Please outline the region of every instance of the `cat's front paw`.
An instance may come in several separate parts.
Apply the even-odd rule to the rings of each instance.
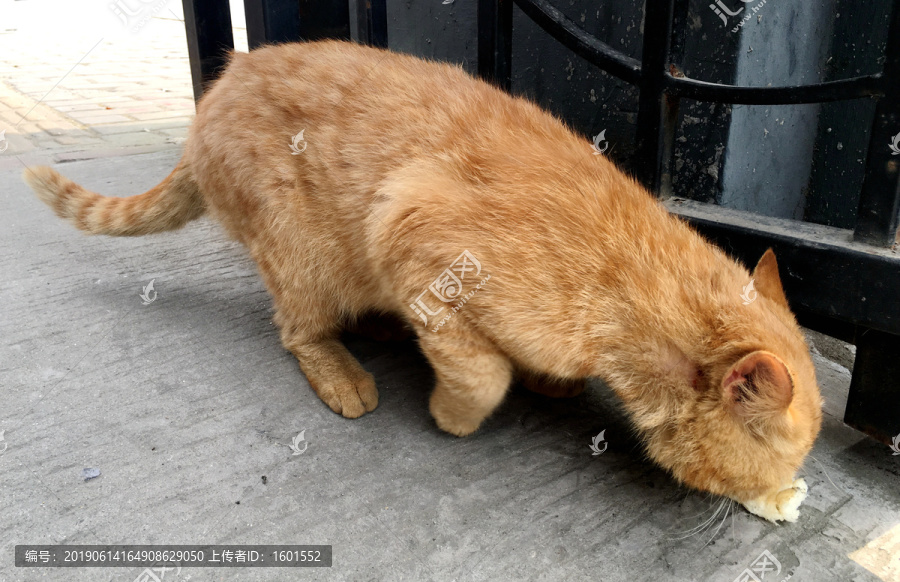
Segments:
[[[773,494],[765,495],[757,499],[744,503],[745,508],[752,513],[773,522],[783,521],[794,522],[799,518],[799,507],[807,496],[808,487],[803,479],[797,479],[789,486]]]
[[[378,393],[373,377],[367,373],[354,379],[348,377],[338,376],[332,378],[330,382],[310,382],[323,402],[335,412],[347,418],[357,418],[375,409],[378,404]]]

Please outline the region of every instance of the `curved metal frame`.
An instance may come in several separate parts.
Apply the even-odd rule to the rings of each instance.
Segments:
[[[562,44],[589,62],[611,74],[631,84],[640,84],[642,74],[642,63],[609,46],[584,30],[546,0],[515,0],[515,4],[539,26]]]
[[[667,94],[696,100],[723,103],[759,105],[814,103],[880,96],[884,95],[882,73],[810,85],[779,87],[748,87],[713,83],[673,74],[665,70],[663,77]],[[642,80],[642,63],[609,46],[584,30],[546,0],[514,0],[515,4],[538,25],[562,44],[589,62],[603,69],[610,74],[632,84],[640,84]]]
[[[675,0],[648,1],[645,15],[642,62],[630,57],[606,44],[584,30],[546,0],[479,0],[479,75],[509,90],[511,77],[512,7],[513,3],[553,38],[594,65],[640,89],[634,170],[650,189],[660,195],[670,191],[671,176],[670,167],[679,98],[711,102],[752,105],[804,104],[866,98],[877,99],[864,182],[858,208],[854,240],[880,246],[894,244],[900,218],[900,173],[889,149],[876,146],[890,143],[895,128],[890,126],[900,120],[900,0],[894,0],[890,22],[884,70],[880,73],[809,85],[781,87],[751,87],[717,84],[685,77],[670,59],[670,50]]]

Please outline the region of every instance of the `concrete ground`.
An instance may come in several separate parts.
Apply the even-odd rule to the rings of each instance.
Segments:
[[[817,355],[818,372],[829,404],[823,431],[803,472],[811,491],[797,524],[773,525],[740,510],[701,533],[687,534],[712,515],[712,500],[678,486],[644,457],[613,395],[600,383],[573,400],[551,400],[518,389],[477,434],[461,440],[438,431],[426,410],[433,374],[412,343],[382,344],[350,337],[350,346],[381,387],[381,404],[375,412],[353,421],[333,414],[312,392],[292,356],[281,347],[271,320],[270,301],[249,258],[206,218],[177,232],[132,239],[88,238],[56,218],[20,183],[18,159],[6,158],[2,172],[0,318],[0,431],[5,432],[0,466],[0,580],[135,580],[141,569],[54,570],[11,566],[15,544],[159,544],[163,543],[332,544],[335,564],[328,570],[184,569],[176,580],[547,580],[649,580],[734,581],[767,549],[780,562],[781,574],[768,580],[900,581],[900,457],[839,422],[850,374],[841,364]],[[178,148],[155,153],[70,162],[59,166],[68,176],[104,194],[130,195],[144,191],[166,175],[179,157]],[[595,457],[589,447],[593,436],[604,430],[609,449]],[[303,430],[308,450],[295,456],[288,445]],[[156,300],[146,306],[139,295],[154,280]],[[101,477],[84,482],[83,468],[98,468]]]
[[[292,356],[283,350],[271,321],[270,301],[250,259],[206,218],[177,232],[134,239],[88,238],[61,221],[35,199],[18,177],[25,163],[53,163],[68,176],[107,195],[142,193],[167,175],[180,155],[179,142],[192,115],[189,71],[177,0],[160,0],[158,13],[142,30],[122,34],[108,0],[0,2],[0,127],[7,147],[0,155],[0,517],[0,582],[43,580],[135,581],[143,569],[50,569],[13,567],[13,547],[22,544],[331,544],[334,567],[314,570],[194,568],[160,574],[166,580],[369,580],[450,581],[673,580],[734,582],[767,550],[779,565],[763,581],[900,581],[900,457],[841,423],[854,353],[843,344],[812,333],[817,370],[827,401],[825,427],[803,472],[811,490],[798,523],[776,526],[740,510],[695,532],[714,512],[713,500],[678,486],[644,457],[612,393],[598,382],[575,400],[554,401],[518,389],[477,434],[461,440],[439,432],[426,410],[433,374],[413,343],[381,344],[351,336],[349,345],[380,385],[381,403],[376,411],[352,422],[334,414],[314,395]],[[596,457],[588,446],[602,430],[609,448]],[[302,432],[308,448],[296,456],[289,445]],[[156,299],[146,305],[140,296],[152,280]],[[84,482],[84,468],[100,469],[100,477]],[[245,44],[237,15],[236,40]]]

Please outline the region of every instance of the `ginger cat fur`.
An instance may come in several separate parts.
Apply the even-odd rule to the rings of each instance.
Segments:
[[[272,296],[283,345],[295,355],[312,388],[331,409],[352,419],[377,408],[376,384],[337,338],[344,327],[371,312],[399,315],[413,328],[437,378],[429,406],[438,427],[457,436],[470,435],[503,400],[515,375],[525,375],[531,388],[557,395],[575,395],[587,377],[602,377],[621,398],[652,458],[688,486],[734,499],[765,519],[795,521],[807,487],[794,477],[821,427],[821,399],[808,349],[783,292],[774,253],[767,251],[752,274],[670,214],[645,190],[558,119],[528,101],[508,95],[453,66],[348,43],[329,41],[272,46],[233,56],[225,72],[200,100],[180,164],[164,181],[144,194],[123,198],[104,197],[87,190],[46,167],[28,168],[23,178],[58,215],[90,234],[135,236],[175,229],[208,212],[249,249]],[[462,258],[466,303],[443,303],[425,290],[442,276],[447,297],[460,290],[442,273]],[[753,279],[759,297],[747,305],[740,294]],[[306,149],[292,141],[303,129]],[[414,309],[421,297],[429,312]]]

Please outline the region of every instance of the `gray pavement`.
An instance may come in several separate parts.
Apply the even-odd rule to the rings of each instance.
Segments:
[[[685,535],[712,515],[713,500],[680,487],[644,457],[613,394],[598,382],[577,399],[553,401],[518,389],[477,434],[461,440],[439,432],[427,412],[427,399],[434,377],[413,343],[385,344],[349,337],[351,349],[374,375],[382,393],[379,409],[354,421],[333,414],[312,392],[292,356],[280,346],[266,293],[250,259],[205,218],[177,232],[132,239],[86,237],[52,215],[20,182],[21,161],[5,154],[0,165],[0,273],[0,582],[43,580],[135,581],[142,569],[49,569],[12,567],[15,544],[239,544],[332,544],[335,564],[329,569],[189,569],[165,574],[164,580],[263,580],[608,581],[672,580],[733,582],[767,550],[781,569],[765,573],[765,581],[900,581],[900,456],[840,423],[849,381],[846,348],[816,338],[816,363],[828,404],[823,431],[803,472],[811,490],[796,524],[772,525],[741,510],[699,534]],[[175,146],[154,153],[78,160],[57,166],[68,176],[106,195],[142,193],[167,175],[180,155]],[[604,429],[608,450],[592,456],[590,439]],[[288,445],[302,430],[309,448],[295,456]],[[139,295],[152,279],[157,297],[146,306]],[[101,477],[84,482],[82,469],[98,468]]]

